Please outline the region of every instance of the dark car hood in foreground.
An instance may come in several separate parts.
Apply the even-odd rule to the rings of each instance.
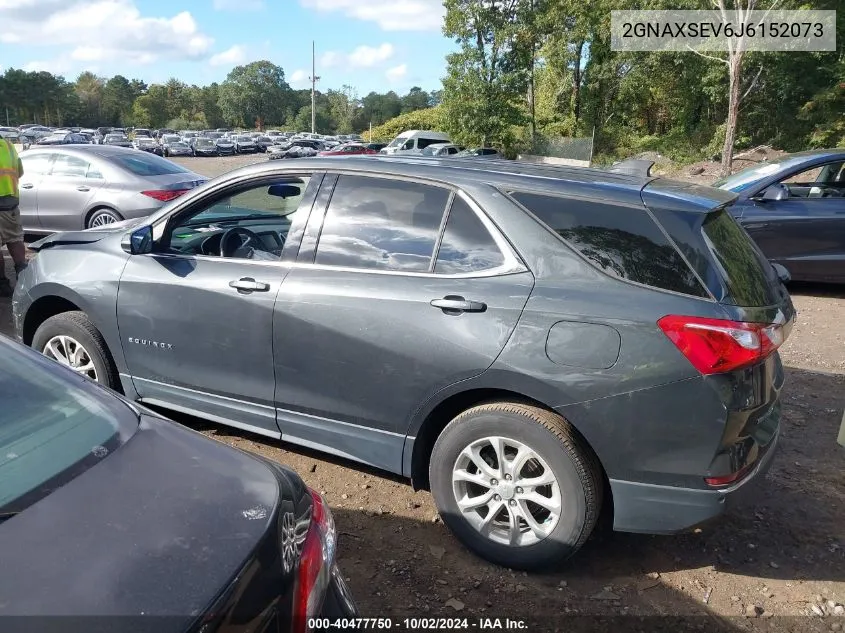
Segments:
[[[14,615],[115,616],[139,615],[170,616],[154,619],[156,632],[183,631],[206,609],[246,563],[272,523],[280,489],[277,477],[261,462],[181,426],[154,416],[142,416],[139,428],[127,443],[60,489],[0,525],[0,617]]]

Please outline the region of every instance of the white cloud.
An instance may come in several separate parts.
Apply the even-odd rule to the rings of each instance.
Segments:
[[[442,0],[299,0],[302,6],[322,12],[341,12],[348,17],[377,23],[384,31],[439,31],[442,27],[445,10]]]
[[[210,65],[215,66],[236,66],[244,62],[246,58],[246,51],[244,47],[240,45],[235,45],[225,51],[214,55],[209,60]]]
[[[247,11],[256,11],[263,10],[265,6],[264,0],[213,0],[213,8],[217,11],[236,11],[240,12]]]
[[[377,47],[374,47],[365,45],[359,46],[349,53],[334,51],[328,51],[322,54],[319,59],[319,68],[339,67],[350,68],[364,68],[373,67],[383,63],[390,59],[394,54],[395,50],[393,45],[389,43],[384,43]]]
[[[324,53],[320,56],[319,64],[321,67],[328,68],[339,64],[342,58],[341,54],[337,52],[333,51],[329,51]]]
[[[356,48],[348,57],[349,65],[355,67],[371,67],[388,60],[394,55],[394,48],[390,43],[385,43],[376,48],[364,45]]]
[[[400,81],[402,79],[407,75],[407,64],[402,64],[395,67],[388,69],[385,74],[388,80],[392,82]]]
[[[35,48],[41,46],[64,49],[55,58],[55,62],[33,61],[27,66],[54,69],[50,72],[65,72],[93,61],[107,61],[111,64],[149,64],[155,62],[173,60],[198,60],[207,58],[214,41],[210,36],[202,32],[190,12],[182,11],[170,17],[153,17],[142,14],[134,0],[0,0],[0,22],[5,33],[24,33],[27,46]]]
[[[28,62],[23,66],[23,70],[30,72],[39,72],[44,71],[49,73],[62,75],[68,71],[69,67],[66,60],[61,58],[50,60],[39,60]]]
[[[307,85],[309,82],[309,75],[307,71],[301,69],[297,69],[290,75],[288,79],[291,86],[296,87],[301,87]]]

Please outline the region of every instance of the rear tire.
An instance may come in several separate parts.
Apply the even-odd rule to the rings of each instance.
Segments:
[[[83,311],[73,311],[58,314],[44,321],[35,332],[32,343],[33,348],[46,356],[50,357],[101,384],[118,391],[121,389],[118,373],[103,336]],[[74,357],[78,360],[76,368],[70,357]],[[81,371],[90,364],[91,370]],[[63,362],[62,356],[72,362]]]
[[[433,449],[429,466],[431,490],[441,518],[462,543],[484,559],[509,568],[531,570],[548,567],[569,558],[586,542],[598,519],[602,503],[603,484],[601,467],[591,450],[563,418],[542,408],[518,403],[499,402],[472,407],[451,421],[438,438]]]
[[[123,221],[124,219],[118,212],[112,209],[104,208],[93,210],[88,219],[86,224],[86,228],[92,228],[103,227],[113,223]]]

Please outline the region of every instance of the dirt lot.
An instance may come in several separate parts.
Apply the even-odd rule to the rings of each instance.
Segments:
[[[845,336],[841,327],[845,313],[845,288],[799,287],[791,288],[799,315],[797,325],[781,353],[789,374],[785,393],[782,449],[754,506],[743,508],[703,531],[676,537],[655,537],[598,531],[580,554],[553,573],[525,574],[491,566],[464,550],[439,521],[429,493],[413,491],[405,481],[338,459],[195,419],[178,419],[223,442],[276,459],[298,471],[308,484],[322,492],[331,505],[340,531],[340,562],[365,617],[467,616],[473,624],[480,617],[525,619],[528,631],[614,630],[845,631],[845,617],[837,617],[845,597],[845,450],[835,443],[845,401]],[[259,158],[186,159],[179,161],[206,175],[215,175]],[[0,299],[0,331],[9,332],[8,302]]]

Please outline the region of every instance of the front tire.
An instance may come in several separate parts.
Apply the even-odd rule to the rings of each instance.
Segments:
[[[499,402],[472,407],[452,420],[437,439],[429,462],[431,490],[441,518],[462,543],[484,559],[509,568],[531,570],[549,567],[573,555],[585,542],[594,528],[601,509],[603,487],[601,469],[593,453],[563,418],[542,408],[518,403]]]
[[[120,390],[118,373],[103,337],[84,312],[72,311],[58,314],[44,321],[35,332],[32,343],[32,347],[46,356],[103,385],[116,390]]]

